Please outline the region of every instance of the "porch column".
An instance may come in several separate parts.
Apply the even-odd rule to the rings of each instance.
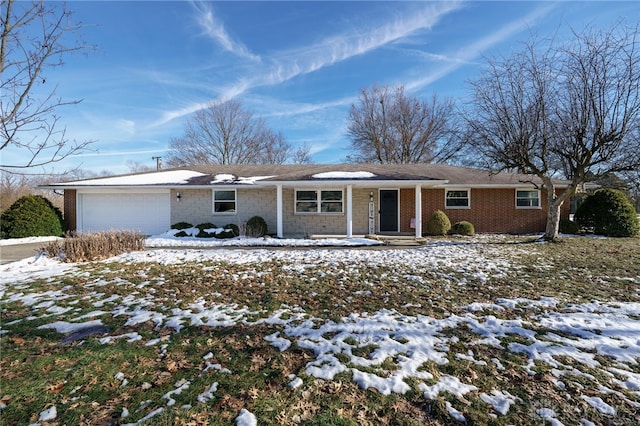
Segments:
[[[415,190],[415,234],[416,238],[422,237],[422,213],[421,190],[421,185],[417,184]]]
[[[353,222],[352,217],[352,185],[347,185],[347,199],[346,210],[347,224],[346,237],[351,239],[352,235]]]
[[[276,202],[277,210],[277,230],[276,234],[278,238],[283,238],[283,202],[282,189],[282,185],[276,185],[277,191],[277,198]]]

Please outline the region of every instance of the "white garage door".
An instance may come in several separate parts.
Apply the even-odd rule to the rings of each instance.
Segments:
[[[135,230],[147,235],[156,235],[167,231],[170,227],[170,193],[147,193],[123,194],[117,193],[87,194],[78,194],[79,199],[78,208],[78,230],[88,232],[115,230]]]

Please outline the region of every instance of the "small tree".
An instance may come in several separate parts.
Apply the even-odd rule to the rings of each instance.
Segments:
[[[605,31],[586,31],[580,34],[574,33],[574,39],[566,43],[558,43],[554,40],[530,41],[523,50],[510,57],[489,61],[489,66],[479,79],[473,83],[473,109],[466,114],[469,131],[468,143],[484,161],[486,166],[494,170],[513,170],[538,176],[547,195],[548,210],[544,239],[551,240],[557,238],[561,207],[585,180],[588,173],[599,174],[638,170],[640,166],[640,140],[637,136],[640,122],[640,46],[637,27],[628,28],[619,24]],[[570,183],[563,189],[557,189],[553,178],[563,175]]]
[[[610,189],[601,189],[586,198],[584,202],[579,206],[574,216],[575,221],[581,226],[587,228],[592,228],[595,234],[615,237],[629,237],[637,235],[640,231],[640,223],[637,217],[637,214],[632,204],[621,191]]]
[[[0,215],[0,236],[3,238],[19,238],[39,236],[62,236],[64,228],[62,214],[59,209],[55,208],[49,200],[39,195],[27,195],[19,199],[8,209]]]

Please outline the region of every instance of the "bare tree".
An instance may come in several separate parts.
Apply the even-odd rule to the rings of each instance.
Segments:
[[[127,160],[125,164],[128,168],[130,173],[137,173],[150,172],[159,170],[157,166],[150,166],[145,164],[138,161],[131,160]]]
[[[27,176],[6,173],[0,171],[0,212],[4,211],[12,205],[16,200],[25,195],[28,195],[33,192],[33,187]]]
[[[291,149],[291,145],[287,142],[285,137],[282,132],[277,132],[266,130],[263,134],[263,151],[256,161],[256,163],[265,164],[282,164],[287,162]]]
[[[441,100],[435,95],[427,102],[405,95],[403,85],[392,89],[386,86],[375,86],[369,89],[362,89],[358,103],[351,106],[348,118],[348,135],[351,141],[351,155],[347,158],[353,162],[396,163],[421,163],[444,162],[451,158],[456,152],[449,142],[452,136],[453,103],[450,99]]]
[[[12,0],[1,0],[0,5],[0,22],[2,23],[0,38],[0,151],[16,151],[22,159],[8,164],[0,164],[2,170],[16,172],[22,169],[42,166],[56,162],[85,150],[91,141],[78,142],[67,139],[65,128],[60,128],[56,110],[61,106],[77,104],[80,100],[64,100],[56,96],[56,86],[47,81],[45,69],[63,65],[63,56],[90,48],[78,35],[81,25],[72,22],[70,12],[64,4],[39,1],[27,2],[16,2]]]
[[[306,142],[294,149],[291,158],[291,162],[294,164],[309,164],[313,163],[311,156],[311,146]]]
[[[549,207],[544,238],[550,240],[557,238],[561,205],[574,194],[589,172],[597,175],[634,170],[640,168],[640,141],[635,137],[640,121],[640,65],[638,28],[627,28],[620,23],[605,31],[588,30],[578,34],[569,43],[559,43],[556,39],[528,41],[523,50],[510,57],[490,60],[486,71],[472,84],[473,94],[472,108],[467,114],[469,136],[468,141],[490,169],[497,170],[513,169],[538,176],[542,181],[547,194]],[[558,176],[570,180],[567,189],[556,188],[554,180]]]
[[[232,100],[217,104],[212,104],[207,108],[198,111],[186,122],[184,135],[170,140],[167,164],[171,166],[180,166],[198,164],[280,164],[286,162],[293,150],[282,133],[271,130],[262,119],[254,117],[252,113],[244,109],[239,101]]]

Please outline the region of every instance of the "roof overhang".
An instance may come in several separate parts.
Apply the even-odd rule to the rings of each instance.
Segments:
[[[214,183],[206,185],[175,184],[157,185],[92,185],[54,184],[37,186],[41,189],[60,190],[88,190],[165,189],[185,190],[194,189],[254,189],[273,188],[277,186],[299,188],[345,187],[350,186],[357,188],[414,188],[419,185],[424,188],[468,188],[489,189],[535,187],[540,187],[536,183],[524,181],[511,183],[489,184],[477,184],[451,183],[447,180],[358,180],[324,179],[322,180],[314,180],[258,181],[251,183]],[[556,183],[555,188],[565,188],[570,185],[564,183]]]
[[[376,180],[312,179],[314,180],[256,181],[252,183],[213,183],[206,185],[174,184],[160,185],[87,185],[61,184],[43,185],[38,187],[42,189],[53,189],[60,190],[69,189],[73,190],[92,189],[142,189],[146,188],[151,189],[174,189],[178,190],[197,189],[246,189],[273,188],[277,186],[301,188],[302,187],[345,187],[349,185],[362,188],[414,188],[418,185],[425,187],[437,187],[446,185],[448,181],[444,180]]]
[[[306,188],[325,187],[343,187],[350,186],[358,188],[414,188],[419,185],[425,187],[435,187],[439,185],[445,185],[449,181],[443,180],[379,180],[371,179],[367,180],[339,179],[315,179],[311,180],[279,181],[271,180],[263,184],[272,184],[269,186],[275,186],[280,185],[284,187]]]

